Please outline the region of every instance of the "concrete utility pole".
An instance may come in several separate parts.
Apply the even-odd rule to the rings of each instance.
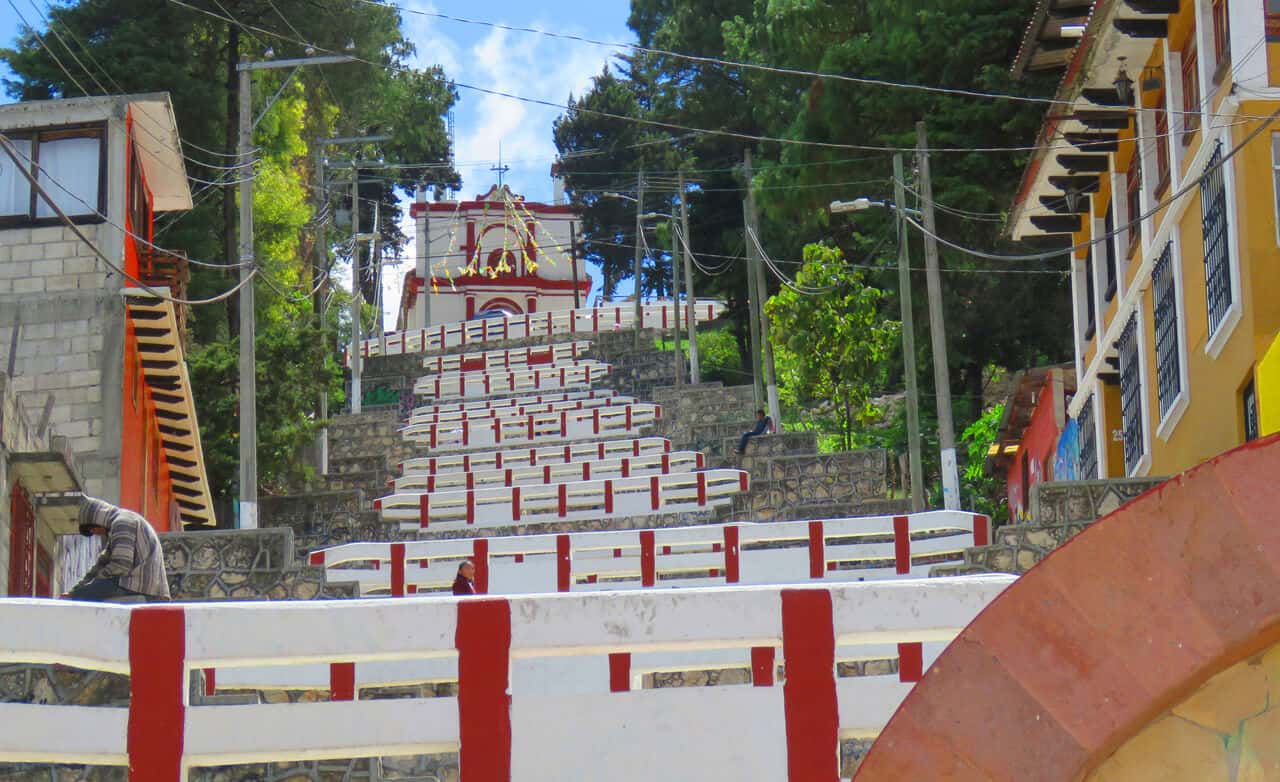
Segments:
[[[780,407],[774,369],[773,353],[770,341],[769,321],[765,306],[768,296],[767,292],[768,288],[760,249],[758,245],[758,217],[752,185],[752,162],[749,148],[745,153],[744,163],[746,183],[748,222],[748,250],[753,261],[750,272],[756,277],[757,301],[753,303],[753,309],[758,307],[758,315],[760,346],[768,413],[777,428],[781,429]]]
[[[352,414],[361,414],[361,389],[362,353],[361,349],[362,331],[362,312],[363,296],[360,283],[361,279],[359,236],[359,184],[360,170],[358,164],[353,163],[352,170],[352,293],[351,318],[352,324],[350,355],[351,381],[351,395],[350,406]]]
[[[239,527],[243,529],[257,528],[257,470],[255,308],[254,286],[250,280],[254,272],[253,209],[253,171],[250,165],[247,176],[242,174],[239,189],[239,250],[241,290],[240,295],[240,352],[239,361],[240,463],[239,467],[240,499]],[[252,131],[257,123],[252,113],[251,75],[253,70],[294,69],[308,65],[320,65],[352,62],[356,58],[346,55],[325,55],[260,62],[241,60],[237,65],[239,114],[238,161],[250,161],[252,145]],[[263,110],[264,115],[271,107],[271,102]]]
[[[745,226],[750,226],[750,212],[748,200],[743,198],[744,239],[747,253],[746,275],[748,286],[748,301],[750,368],[752,375],[754,405],[761,409],[766,406],[762,380],[763,376],[759,354],[760,337],[759,332],[757,279],[753,267],[753,249],[750,236],[746,234]]]
[[[326,199],[325,180],[325,158],[323,144],[316,144],[315,173],[316,177],[314,214],[317,221],[313,259],[313,272],[311,276],[313,287],[313,309],[321,335],[321,344],[322,352],[327,352],[324,335],[324,298],[320,283],[327,266],[328,255],[327,246],[327,234],[324,220],[320,219]],[[328,474],[329,455],[328,426],[321,427],[318,436],[319,455],[318,473],[323,476]],[[322,421],[328,421],[328,394],[326,389],[320,392],[317,411],[318,418]]]
[[[680,252],[678,230],[678,226],[673,215],[669,222],[671,245],[672,282],[673,304],[673,340],[674,344],[673,351],[675,360],[674,377],[675,386],[684,385],[684,363],[683,350],[681,345],[682,337],[680,326]]]
[[[577,309],[581,307],[577,258],[576,222],[571,219],[569,224],[570,238],[569,256],[571,267],[574,295],[574,308]]]
[[[939,259],[933,203],[925,122],[917,122],[918,145],[917,152],[920,182],[921,205],[925,232],[926,264],[931,335],[942,471],[944,509],[958,510],[960,506],[958,472],[947,361],[945,330],[939,268]]]
[[[634,309],[634,337],[633,348],[639,350],[641,338],[640,334],[643,323],[641,272],[642,260],[643,228],[642,221],[644,198],[644,188],[645,184],[643,167],[640,169],[638,181],[638,190],[636,202],[635,234],[634,239],[634,263],[633,267],[635,304]]]
[[[688,219],[684,175],[680,171],[679,178],[680,228],[680,239],[683,245],[684,270],[686,285],[686,296],[689,303],[687,323],[688,322],[689,357],[690,366],[689,383],[695,385],[700,382],[700,372],[698,346],[696,339],[696,300],[694,292],[692,268],[692,255],[688,227]]]
[[[904,212],[905,196],[903,155],[899,153],[894,156],[893,165],[895,184],[895,210],[897,222],[899,247],[898,264],[906,395],[911,508],[913,512],[923,511],[925,507],[923,480],[919,415],[919,398],[917,382],[911,283],[909,263],[908,231]]]
[[[239,256],[241,285],[239,311],[240,348],[239,365],[239,404],[240,426],[239,449],[239,474],[240,490],[239,529],[257,529],[257,471],[255,305],[254,286],[252,282],[254,255],[253,224],[253,170],[251,166],[241,173],[239,188]],[[249,161],[251,156],[253,120],[251,90],[251,73],[242,62],[239,71],[239,117],[238,160]]]

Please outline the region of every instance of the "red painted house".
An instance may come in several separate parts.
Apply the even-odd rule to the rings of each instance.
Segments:
[[[1068,365],[1030,369],[1015,376],[1014,390],[1007,401],[995,443],[988,452],[989,462],[994,469],[1005,476],[1010,520],[1016,522],[1028,519],[1030,490],[1033,485],[1045,481],[1068,479],[1075,476],[1054,475],[1060,437],[1067,423],[1066,408],[1076,389],[1075,372]]]

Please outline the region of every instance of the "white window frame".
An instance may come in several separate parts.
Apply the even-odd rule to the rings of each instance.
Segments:
[[[1181,248],[1178,233],[1174,232],[1170,240],[1171,250],[1171,271],[1173,275],[1177,328],[1179,371],[1179,393],[1163,416],[1156,430],[1156,436],[1163,442],[1167,442],[1178,425],[1190,403],[1190,391],[1186,329],[1186,310],[1184,298],[1184,284]],[[1153,283],[1152,288],[1153,324],[1154,319],[1155,292]],[[1159,391],[1157,386],[1157,405]]]
[[[1128,212],[1127,179],[1127,171],[1116,171],[1115,158],[1113,154],[1112,158],[1111,189],[1111,197],[1116,235],[1111,238],[1116,259],[1117,290],[1116,297],[1118,301],[1122,301],[1126,291],[1126,279],[1129,268],[1129,256],[1128,252],[1130,227],[1122,229],[1118,226],[1125,226],[1132,219]]]
[[[1106,299],[1106,286],[1102,284],[1102,280],[1106,275],[1106,248],[1100,243],[1091,244],[1092,251],[1086,258],[1091,259],[1093,268],[1095,317],[1096,333],[1100,335],[1105,333],[1107,324],[1104,317],[1108,303]],[[1105,217],[1095,217],[1091,209],[1090,217],[1091,239],[1105,234]]]
[[[1224,195],[1228,222],[1227,231],[1228,261],[1231,279],[1232,303],[1213,335],[1206,343],[1204,351],[1212,360],[1220,355],[1242,319],[1243,311],[1243,300],[1239,248],[1238,244],[1240,226],[1235,195],[1236,189],[1234,166],[1236,158],[1232,157],[1222,164],[1223,171]],[[1224,155],[1231,150],[1233,143],[1229,127],[1221,130],[1209,144],[1221,142]]]
[[[1182,112],[1183,97],[1182,70],[1183,60],[1181,51],[1172,51],[1166,39],[1165,45],[1164,60],[1165,86],[1164,99],[1167,119],[1168,135],[1159,141],[1167,145],[1170,168],[1170,176],[1169,195],[1178,192],[1182,181],[1182,167],[1185,160],[1186,145],[1182,144],[1186,126],[1185,116]]]
[[[1138,374],[1140,386],[1140,392],[1138,396],[1141,425],[1143,436],[1143,453],[1132,469],[1127,472],[1127,477],[1143,477],[1149,472],[1151,465],[1151,451],[1150,400],[1152,393],[1148,380],[1150,376],[1147,356],[1148,354],[1144,312],[1146,291],[1141,291],[1137,297],[1135,308],[1124,314],[1126,321],[1131,314],[1136,320],[1136,338],[1138,358]],[[1121,393],[1122,402],[1121,432],[1124,428],[1123,411],[1123,387]]]

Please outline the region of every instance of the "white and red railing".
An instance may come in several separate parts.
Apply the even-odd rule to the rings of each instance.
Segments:
[[[392,333],[379,338],[364,340],[359,344],[363,356],[394,355],[425,352],[469,344],[483,344],[509,340],[630,329],[635,322],[634,304],[625,304],[540,313],[504,318],[487,318],[442,324],[425,328]],[[642,309],[642,327],[670,329],[674,321],[674,305],[668,301],[643,304]],[[683,323],[692,311],[700,323],[713,320],[725,310],[724,302],[701,300],[695,304],[681,303]],[[350,363],[349,351],[343,361]]]
[[[584,481],[543,485],[482,488],[472,490],[396,493],[374,500],[374,506],[385,521],[400,521],[403,530],[476,526],[481,528],[632,516],[684,511],[697,511],[729,503],[734,495],[749,491],[749,473],[734,469],[714,469],[689,473]]]
[[[568,443],[564,445],[423,457],[417,457],[401,462],[399,467],[403,475],[435,475],[493,469],[498,470],[513,467],[540,466],[618,458],[625,456],[637,457],[670,453],[671,445],[669,439],[658,437],[644,437],[588,443]]]
[[[840,739],[876,735],[924,672],[924,647],[953,637],[1014,580],[1012,576],[975,577],[792,587],[750,587],[488,598],[216,603],[133,607],[23,599],[0,600],[0,661],[65,665],[131,675],[129,708],[0,703],[0,761],[128,766],[129,782],[184,781],[190,768],[205,766],[457,752],[461,782],[690,779],[836,780]],[[214,682],[236,668],[328,667],[330,702],[190,705],[191,672],[215,669]],[[645,654],[707,654],[709,650],[736,650],[737,659],[750,662],[751,685],[633,690],[632,659]],[[448,663],[457,682],[457,697],[359,700],[365,666],[427,664]],[[835,664],[846,648],[897,646],[900,670],[896,676],[837,677]],[[575,692],[585,660],[607,677],[608,687]],[[785,686],[776,677],[778,664],[785,666]]]
[[[328,582],[355,582],[363,594],[384,593],[398,597],[449,588],[461,560],[471,560],[476,566],[475,586],[480,593],[515,594],[635,588],[801,583],[813,580],[848,581],[927,577],[931,565],[963,559],[964,548],[990,543],[990,520],[985,515],[956,511],[934,511],[909,515],[611,531],[424,541],[351,543],[310,553],[310,563],[326,566]]]
[[[691,472],[706,467],[703,453],[690,451],[680,451],[635,457],[631,456],[600,460],[570,461],[464,472],[430,473],[416,473],[390,480],[386,483],[398,492],[428,492],[480,488],[492,486],[519,486],[610,478],[621,478]]]
[[[608,389],[557,392],[495,399],[486,399],[467,401],[444,402],[415,407],[410,416],[427,418],[451,414],[464,413],[468,414],[501,409],[567,402],[603,400],[620,396],[616,390]]]
[[[408,425],[500,418],[516,418],[535,413],[556,412],[563,410],[577,410],[633,404],[639,401],[635,397],[621,395],[611,390],[608,394],[593,397],[548,401],[543,401],[537,397],[517,397],[496,401],[493,406],[457,409],[457,405],[428,406],[415,409],[408,420]]]
[[[661,416],[661,407],[651,403],[635,403],[625,405],[535,413],[519,417],[504,417],[435,423],[413,423],[400,430],[405,440],[425,444],[433,451],[441,451],[498,446],[504,444],[543,444],[576,440],[623,437],[636,434],[643,428],[654,424]]]
[[[547,364],[576,359],[585,356],[591,345],[591,341],[584,340],[543,346],[482,351],[424,357],[423,366],[428,373],[439,373],[459,371],[484,371]]]
[[[420,378],[414,385],[414,393],[419,396],[443,400],[462,398],[481,398],[493,395],[526,393],[544,390],[550,391],[588,386],[610,374],[612,366],[593,360],[584,360],[520,369],[491,372],[456,372]]]

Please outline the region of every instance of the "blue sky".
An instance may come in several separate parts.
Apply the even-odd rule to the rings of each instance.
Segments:
[[[536,3],[496,0],[478,5],[460,0],[396,0],[403,7],[404,34],[416,44],[418,65],[439,64],[457,81],[562,104],[572,95],[581,95],[612,54],[608,48],[432,18],[410,12],[416,10],[580,35],[607,41],[633,41],[626,24],[630,0],[540,0]],[[456,107],[456,157],[463,180],[462,198],[485,192],[497,176],[489,169],[497,163],[500,143],[504,163],[511,167],[504,180],[532,201],[549,201],[553,195],[549,171],[555,152],[551,134],[552,123],[560,111],[463,89]],[[9,46],[18,33],[19,21],[9,12],[0,15],[0,41]],[[386,296],[389,310],[398,302],[400,272],[388,275]],[[11,74],[0,62],[0,77]],[[25,15],[27,8],[17,0]]]

